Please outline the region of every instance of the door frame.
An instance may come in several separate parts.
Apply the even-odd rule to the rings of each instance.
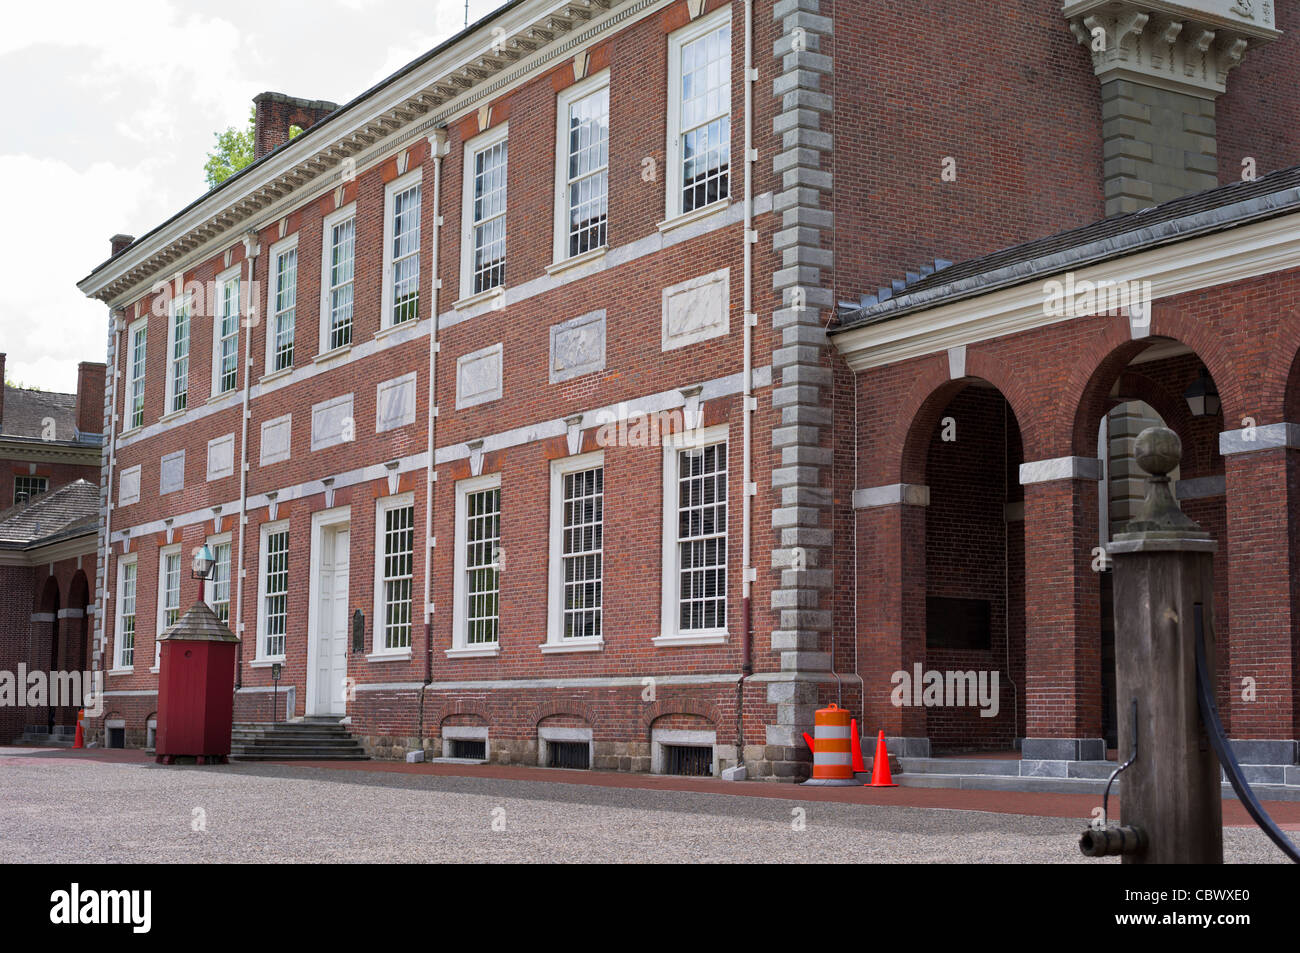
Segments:
[[[332,533],[345,526],[351,531],[351,505],[346,505],[316,512],[312,514],[309,580],[309,594],[307,640],[307,663],[304,712],[308,716],[322,714],[316,710],[315,662],[317,654],[320,591],[321,545],[326,532]],[[352,580],[351,563],[349,558],[349,595]]]

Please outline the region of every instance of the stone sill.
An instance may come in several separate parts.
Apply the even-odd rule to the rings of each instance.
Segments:
[[[723,212],[730,208],[731,202],[729,198],[711,203],[686,213],[677,214],[657,224],[657,228],[661,233],[670,231],[707,217]]]

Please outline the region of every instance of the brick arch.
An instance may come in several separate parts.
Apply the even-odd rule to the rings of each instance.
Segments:
[[[1293,422],[1300,420],[1300,349],[1298,349],[1292,358],[1288,372],[1283,402],[1283,416],[1286,421]],[[1299,334],[1296,340],[1300,340]]]
[[[899,410],[897,426],[903,435],[895,443],[902,448],[896,471],[901,482],[926,484],[926,461],[931,440],[944,411],[961,391],[979,379],[994,386],[1006,401],[1020,437],[1024,459],[1032,459],[1029,448],[1037,444],[1032,430],[1027,430],[1024,415],[1028,413],[1029,401],[1019,380],[1000,359],[986,353],[968,352],[966,377],[954,380],[949,378],[946,355],[918,379]]]
[[[593,710],[589,704],[568,700],[557,700],[543,703],[535,707],[528,716],[528,723],[535,728],[546,718],[558,715],[566,715],[581,718],[594,730],[596,719]]]
[[[56,612],[63,607],[58,579],[52,575],[48,575],[43,582],[37,594],[34,611],[41,612]]]
[[[467,700],[458,700],[438,708],[436,724],[440,726],[449,717],[456,715],[474,715],[482,718],[484,722],[490,726],[491,722],[487,706],[483,702]]]
[[[1064,414],[1068,408],[1071,416],[1068,421],[1063,417],[1059,420],[1060,432],[1071,434],[1069,453],[1090,458],[1096,455],[1097,435],[1101,419],[1114,403],[1108,395],[1117,380],[1125,380],[1140,388],[1144,379],[1139,372],[1128,370],[1131,361],[1155,342],[1150,339],[1129,339],[1125,331],[1116,345],[1113,334],[1108,334],[1105,341],[1099,341],[1076,362],[1065,385],[1059,412]],[[1224,420],[1232,419],[1228,410],[1227,390],[1231,387],[1235,394],[1236,407],[1241,405],[1241,389],[1235,376],[1228,371],[1226,361],[1219,359],[1212,363],[1190,340],[1172,339],[1189,347],[1207,368],[1219,392]],[[1150,400],[1137,393],[1161,414],[1171,428],[1183,435],[1188,433],[1189,414],[1181,403],[1181,395],[1170,395],[1148,379]],[[1196,336],[1203,339],[1206,335],[1197,328]],[[1102,351],[1107,343],[1114,345],[1107,351]]]
[[[680,714],[696,715],[705,718],[716,728],[721,722],[721,711],[713,704],[696,698],[685,697],[679,698],[660,699],[649,706],[642,717],[643,726],[648,736],[654,722],[665,715]]]

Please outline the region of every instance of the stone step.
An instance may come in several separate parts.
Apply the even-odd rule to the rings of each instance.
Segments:
[[[327,753],[294,751],[273,753],[264,751],[250,752],[244,752],[232,750],[230,757],[232,761],[246,762],[261,761],[359,761],[370,760],[363,750],[359,749],[354,752],[344,753]]]

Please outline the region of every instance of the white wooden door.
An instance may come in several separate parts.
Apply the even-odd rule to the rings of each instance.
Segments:
[[[347,645],[349,578],[349,551],[350,531],[346,528],[323,531],[321,539],[317,646],[316,644],[313,713],[345,715],[345,680],[347,673]]]

